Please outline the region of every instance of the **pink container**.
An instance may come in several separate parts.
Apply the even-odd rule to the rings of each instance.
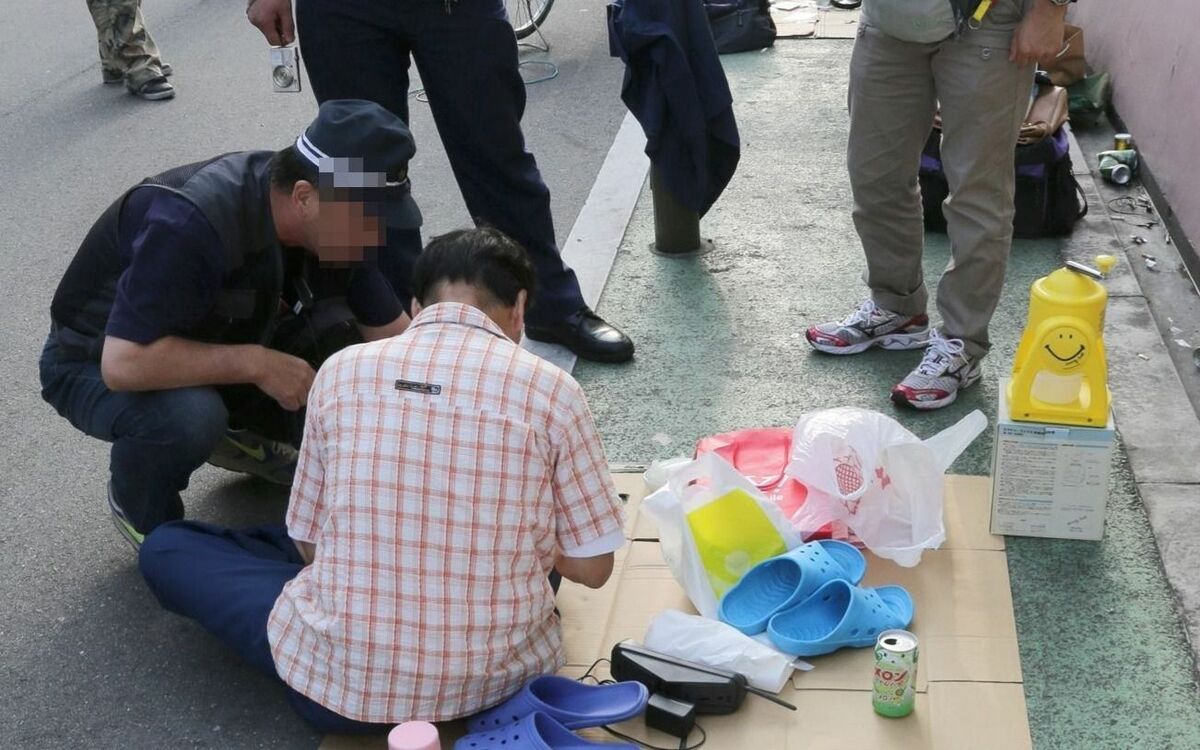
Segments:
[[[389,750],[441,750],[440,740],[437,728],[432,724],[420,721],[413,721],[398,725],[391,730],[388,735],[388,744]]]

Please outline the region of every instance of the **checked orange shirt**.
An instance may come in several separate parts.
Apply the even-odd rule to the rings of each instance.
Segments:
[[[504,700],[535,675],[553,672],[563,664],[561,637],[548,576],[558,551],[575,558],[605,554],[623,545],[623,512],[608,469],[606,457],[581,388],[570,375],[517,346],[479,309],[456,303],[439,303],[423,310],[403,335],[339,351],[320,368],[310,395],[303,444],[286,519],[290,537],[316,545],[315,559],[285,586],[272,611],[267,631],[277,671],[293,689],[345,717],[366,722],[438,721],[469,715]]]

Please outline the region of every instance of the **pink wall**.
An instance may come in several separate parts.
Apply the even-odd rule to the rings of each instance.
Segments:
[[[1079,0],[1070,11],[1069,22],[1084,28],[1086,60],[1094,70],[1110,72],[1114,85],[1114,106],[1128,128],[1192,244],[1200,248],[1200,0]]]

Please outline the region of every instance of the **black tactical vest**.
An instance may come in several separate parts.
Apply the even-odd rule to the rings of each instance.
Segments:
[[[269,151],[233,153],[178,167],[145,179],[117,199],[101,216],[88,233],[58,286],[50,309],[60,346],[76,357],[99,360],[118,279],[126,269],[117,248],[120,214],[127,198],[134,190],[169,190],[194,204],[215,230],[224,251],[226,270],[222,289],[212,310],[201,324],[184,335],[195,340],[233,344],[266,343],[279,304],[283,283],[283,262],[270,211]]]

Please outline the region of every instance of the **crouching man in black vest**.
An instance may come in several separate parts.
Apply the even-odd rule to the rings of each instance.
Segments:
[[[293,145],[279,151],[239,152],[172,169],[135,185],[108,208],[88,233],[56,291],[51,308],[52,328],[39,363],[43,398],[82,432],[112,443],[108,499],[116,527],[136,547],[153,527],[184,516],[180,493],[204,461],[290,485],[307,396],[320,361],[347,344],[400,334],[410,322],[391,284],[373,262],[388,227],[415,229],[421,217],[408,192],[407,165],[415,149],[406,124],[378,105],[358,99],[324,102],[316,119]]]

